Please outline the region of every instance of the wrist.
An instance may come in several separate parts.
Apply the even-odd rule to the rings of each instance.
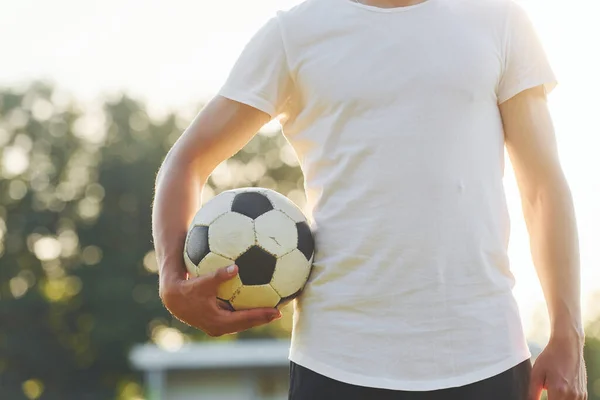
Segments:
[[[578,344],[583,345],[585,340],[585,335],[584,330],[582,326],[578,324],[561,324],[552,328],[550,337],[550,341],[569,342],[573,342]]]
[[[179,257],[162,257],[158,261],[159,289],[161,292],[168,289],[175,284],[187,279],[187,271],[184,265],[183,259],[180,255]]]
[[[167,274],[159,276],[159,296],[163,304],[170,310],[176,306],[176,304],[181,296],[181,284],[182,280],[171,274]]]

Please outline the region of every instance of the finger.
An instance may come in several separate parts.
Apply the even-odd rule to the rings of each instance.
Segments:
[[[245,310],[230,312],[224,312],[224,323],[228,328],[228,330],[238,332],[258,326],[266,324],[274,320],[281,318],[281,313],[276,308],[262,308],[258,309]]]
[[[238,274],[238,269],[237,265],[233,264],[226,267],[220,268],[213,274],[208,276],[217,286],[218,285],[231,279]]]
[[[217,291],[220,284],[229,280],[236,276],[238,272],[238,267],[235,265],[231,265],[226,267],[220,268],[211,274],[200,276],[192,279],[188,281],[191,285],[195,287],[199,286],[203,287],[204,292],[211,295],[215,295]]]
[[[544,387],[545,375],[542,370],[534,365],[531,372],[528,395],[528,400],[540,400],[541,395]]]

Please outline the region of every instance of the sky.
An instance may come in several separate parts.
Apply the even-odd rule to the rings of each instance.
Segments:
[[[220,87],[249,37],[277,10],[293,7],[300,0],[101,0],[55,0],[50,2],[41,0],[0,1],[0,87],[21,87],[36,78],[51,81],[83,103],[94,103],[103,97],[123,90],[146,102],[151,115],[160,115],[172,110],[195,113],[199,104],[212,96]],[[600,120],[597,116],[600,99],[600,26],[596,19],[600,6],[595,0],[522,0],[537,28],[560,84],[551,95],[549,102],[556,129],[561,161],[573,194],[580,234],[582,271],[583,305],[586,316],[600,312],[600,297],[593,294],[600,290],[600,195],[600,158],[596,154],[600,131]],[[545,319],[537,317],[545,312],[542,294],[529,253],[529,245],[514,177],[509,165],[505,178],[506,194],[513,225],[509,253],[517,283],[514,291],[520,306],[526,330],[531,333],[543,330]]]

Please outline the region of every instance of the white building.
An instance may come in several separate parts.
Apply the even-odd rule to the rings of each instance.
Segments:
[[[230,342],[212,341],[187,344],[176,351],[170,351],[148,344],[134,347],[130,355],[130,360],[135,368],[144,372],[147,400],[287,400],[289,376],[289,340],[244,340]]]
[[[288,358],[289,340],[249,340],[225,342],[219,341],[209,341],[185,345],[176,351],[168,351],[153,345],[141,345],[134,348],[130,355],[130,360],[135,368],[144,371],[147,400],[287,400],[289,377],[289,363]],[[530,348],[534,358],[540,353],[541,347],[531,343]]]

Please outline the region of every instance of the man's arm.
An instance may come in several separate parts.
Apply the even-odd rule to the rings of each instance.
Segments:
[[[538,87],[523,92],[500,105],[504,127],[506,145],[515,173],[521,195],[523,211],[530,237],[530,245],[534,263],[547,304],[551,325],[551,337],[549,345],[538,359],[533,371],[531,399],[538,399],[543,386],[547,388],[552,399],[580,399],[585,390],[585,370],[582,357],[584,335],[581,317],[580,298],[580,274],[577,230],[571,193],[560,165],[554,131],[543,88]]]
[[[154,242],[159,268],[159,292],[165,306],[179,319],[214,336],[235,332],[266,323],[279,316],[279,311],[270,309],[248,310],[233,313],[217,307],[216,290],[220,283],[235,276],[237,270],[229,271],[222,269],[213,276],[186,280],[186,271],[183,260],[184,243],[189,225],[200,206],[201,192],[209,176],[216,167],[243,147],[270,118],[267,114],[252,107],[218,96],[205,106],[171,149],[159,171],[156,182],[156,191],[152,217]]]

